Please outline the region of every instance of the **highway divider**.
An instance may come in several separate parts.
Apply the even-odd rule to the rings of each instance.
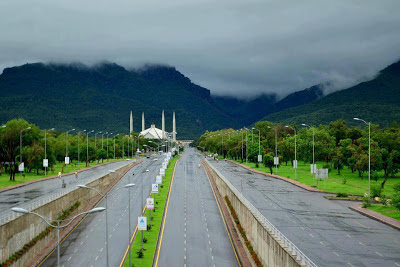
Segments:
[[[205,161],[208,170],[217,187],[219,192],[223,198],[228,197],[230,206],[234,209],[239,222],[252,249],[258,256],[263,266],[310,266],[312,267],[317,266],[288,239],[253,206],[227,179],[215,168]],[[243,244],[244,246],[249,247],[249,244]]]
[[[162,185],[159,185],[159,193],[152,194],[150,190],[150,197],[154,198],[155,207],[151,212],[151,220],[149,220],[150,214],[150,210],[145,206],[141,216],[147,217],[147,231],[143,231],[143,238],[146,242],[143,242],[143,250],[141,249],[142,245],[142,237],[138,230],[137,225],[131,238],[132,242],[131,251],[126,250],[123,258],[119,266],[129,266],[129,260],[128,262],[129,253],[131,253],[132,263],[134,267],[148,266],[148,267],[152,266],[157,254],[158,245],[162,237],[161,233],[170,194],[173,182],[176,166],[178,161],[178,157],[173,157],[170,161],[165,172],[165,177],[162,181]]]
[[[0,226],[0,263],[2,263],[41,233],[47,228],[47,224],[42,220],[36,216],[28,214],[16,216]],[[97,205],[101,199],[95,191],[82,189],[76,187],[63,191],[50,199],[41,205],[29,210],[48,218],[57,218],[64,211],[68,209],[78,201],[82,204],[78,208],[74,210],[71,216],[87,211]],[[12,265],[15,266],[34,266],[41,263],[46,257],[54,251],[57,244],[56,239],[57,231],[52,231],[37,242]],[[119,175],[114,172],[93,180],[85,184],[104,193],[111,189],[121,178],[124,175]],[[85,216],[80,216],[68,227],[60,233],[60,239],[63,241],[66,236],[76,227]],[[116,170],[123,174],[142,161],[134,161],[127,165]]]

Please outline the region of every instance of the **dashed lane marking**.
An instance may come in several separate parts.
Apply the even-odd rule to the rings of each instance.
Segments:
[[[334,250],[333,252],[334,254],[339,257],[339,256]]]
[[[384,256],[378,252],[375,252],[376,254],[382,257]]]

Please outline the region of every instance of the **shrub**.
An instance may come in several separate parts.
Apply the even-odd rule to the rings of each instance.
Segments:
[[[396,192],[400,192],[400,183],[398,183],[394,185],[393,188],[395,191]]]
[[[393,206],[400,211],[400,192],[398,192],[392,197],[391,201],[391,205]]]
[[[372,198],[379,197],[380,197],[382,192],[382,188],[378,185],[376,186],[372,186],[371,189],[371,196]]]
[[[376,171],[372,171],[374,172],[371,172],[371,179],[376,181],[377,182],[379,177]]]
[[[336,197],[348,197],[348,194],[347,193],[343,193],[339,192],[340,193],[337,193]]]
[[[363,208],[367,208],[371,206],[371,201],[368,197],[368,194],[364,194],[363,199],[362,197],[363,202],[362,206]]]
[[[143,258],[144,256],[143,250],[141,249],[137,252],[138,258]]]
[[[143,238],[143,243],[147,243],[147,241],[148,241],[146,237]]]
[[[346,184],[347,180],[346,177],[343,177],[342,182],[344,184]]]

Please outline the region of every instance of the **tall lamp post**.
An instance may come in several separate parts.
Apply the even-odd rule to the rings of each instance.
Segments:
[[[105,192],[107,193],[103,194],[96,189],[85,185],[77,185],[77,187],[81,188],[88,189],[92,190],[98,193],[100,196],[105,198],[106,202],[106,209],[105,207],[106,213],[106,250],[107,266],[109,266],[109,258],[108,254],[109,249],[108,240],[109,236],[108,235],[108,208],[107,210],[108,204],[108,197],[112,195],[118,191],[119,190],[124,188],[128,188],[134,186],[134,184],[126,184],[125,186],[117,188],[113,193]],[[112,172],[116,172],[114,171],[109,171]]]
[[[312,126],[306,124],[302,124],[302,126],[307,127],[311,129],[312,129],[313,148],[313,164],[312,168],[313,178],[313,185],[315,188],[315,174],[316,170],[315,163],[315,146],[314,131],[314,127],[310,127]]]
[[[289,128],[294,130],[295,140],[295,160],[293,166],[294,164],[295,172],[295,180],[297,180],[297,149],[296,145],[297,147],[296,136],[296,129],[287,125],[286,124],[285,128]]]
[[[115,137],[119,135],[120,134],[116,134],[113,139],[114,139],[113,142],[114,140],[114,161],[115,159],[116,147],[115,143]]]
[[[66,132],[66,156],[64,157],[68,157],[68,138],[69,132],[76,130],[74,129],[76,128],[72,129]],[[66,164],[66,172],[68,172],[68,164]]]
[[[88,147],[88,141],[89,141],[88,137],[89,133],[93,133],[95,131],[93,130],[89,132],[87,132],[87,139],[86,137],[87,141],[87,153],[86,164],[87,168],[89,166],[89,162]]]
[[[262,155],[260,153],[260,130],[256,128],[253,127],[252,130],[257,130],[259,133],[259,151],[258,155]],[[261,169],[261,165],[260,163],[260,167]]]
[[[109,154],[108,151],[109,153],[108,140],[108,136],[114,134],[112,133],[108,134],[107,132],[107,138],[106,142],[107,148],[107,162],[108,160]]]
[[[95,134],[95,149],[97,149],[97,134],[101,134],[103,132],[101,131]]]
[[[47,159],[47,128],[45,131],[45,159]],[[47,165],[45,168],[45,175],[46,177],[47,169]],[[48,131],[56,129],[54,128],[52,128]]]
[[[276,127],[272,128],[273,127],[268,126],[268,128],[273,129],[274,129],[275,133],[275,157],[278,158],[277,155],[277,129]],[[276,171],[275,169],[275,174],[277,174],[277,168],[278,164],[275,164],[275,167]]]
[[[84,130],[80,132],[79,131],[77,135],[78,137],[78,167],[79,169],[80,159],[80,148],[79,144],[80,136],[81,132],[86,132],[86,129]]]
[[[40,218],[48,225],[53,228],[57,228],[57,266],[59,267],[60,265],[60,229],[64,228],[70,225],[73,221],[75,219],[80,216],[86,214],[88,214],[105,211],[106,209],[102,207],[98,207],[85,212],[80,213],[73,217],[73,218],[65,220],[55,220],[48,219],[34,212],[31,212],[25,209],[17,207],[13,207],[15,208],[11,208],[11,210],[18,213],[27,214],[31,214],[36,216]],[[66,224],[61,226],[60,223],[64,221],[70,221]],[[54,225],[50,222],[54,222],[55,221],[58,223]]]
[[[370,201],[370,183],[371,167],[371,125],[370,125],[371,123],[359,118],[352,118],[355,120],[364,122],[369,128],[369,166],[368,177],[369,183],[368,194],[368,198]]]
[[[22,165],[22,133],[26,130],[31,129],[31,127],[27,127],[27,128],[21,130],[20,133],[20,165],[21,167],[20,172],[21,182],[22,180],[22,174],[23,170]]]

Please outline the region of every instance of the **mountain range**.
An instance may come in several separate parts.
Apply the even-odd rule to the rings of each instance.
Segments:
[[[384,70],[374,80],[325,96],[323,92],[323,85],[316,85],[298,92],[293,93],[278,101],[277,96],[273,94],[265,94],[249,100],[244,100],[228,96],[215,96],[209,90],[194,83],[173,67],[161,65],[147,65],[139,69],[129,70],[114,63],[104,63],[89,67],[80,63],[68,64],[55,64],[33,63],[4,69],[0,77],[0,124],[14,118],[23,118],[43,128],[55,128],[59,130],[66,130],[74,128],[116,133],[123,132],[127,133],[129,128],[129,112],[133,111],[134,128],[136,132],[141,130],[141,114],[145,111],[146,129],[152,123],[161,128],[161,111],[166,110],[166,131],[172,131],[172,111],[176,112],[178,139],[191,139],[199,136],[207,130],[215,130],[225,128],[239,128],[263,120],[292,123],[296,122],[323,123],[340,118],[350,119],[353,113],[360,117],[373,118],[380,122],[398,120],[399,108],[399,63],[395,63]]]

